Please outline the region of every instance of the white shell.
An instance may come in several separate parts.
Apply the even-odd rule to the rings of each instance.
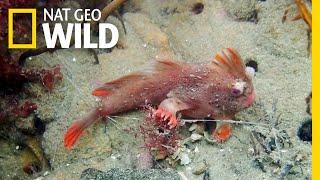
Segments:
[[[193,133],[190,137],[192,141],[193,142],[194,142],[201,139],[203,136],[199,134],[195,133]]]
[[[254,77],[255,73],[255,69],[251,67],[247,66],[249,67],[246,67],[245,71],[246,69],[246,74],[252,78]]]
[[[182,153],[180,157],[180,164],[183,165],[189,165],[187,164],[191,163],[191,159],[189,157],[187,153]]]

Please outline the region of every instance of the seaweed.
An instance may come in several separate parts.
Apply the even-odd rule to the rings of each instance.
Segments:
[[[8,8],[36,8],[40,11],[44,7],[53,7],[57,5],[62,1],[58,0],[50,0],[45,2],[37,0],[6,0],[0,2],[0,88],[0,126],[0,138],[14,143],[30,149],[30,153],[26,153],[25,164],[23,169],[26,174],[33,174],[43,170],[48,169],[48,163],[41,148],[41,143],[37,136],[41,133],[31,131],[27,132],[24,132],[17,127],[17,123],[31,122],[31,125],[34,121],[34,116],[30,116],[39,107],[28,99],[32,96],[32,92],[29,92],[26,84],[31,83],[41,83],[48,92],[52,91],[56,82],[62,79],[62,76],[59,65],[49,68],[27,68],[24,64],[25,59],[31,56],[40,54],[47,51],[42,51],[30,49],[25,50],[21,49],[8,49]],[[13,32],[14,36],[14,41],[16,44],[27,43],[31,41],[31,17],[27,16],[24,14],[14,14],[14,28]],[[34,164],[34,159],[34,155],[39,163]],[[41,15],[41,13],[36,14]]]
[[[151,107],[147,107],[147,109],[148,113],[144,122],[143,123],[140,127],[141,134],[143,135],[145,142],[145,147],[155,154],[155,159],[160,160],[158,159],[163,159],[166,157],[175,153],[178,148],[178,140],[180,139],[177,128],[172,128],[171,130],[167,122],[163,121],[157,117],[154,117],[153,114],[155,110]]]
[[[62,75],[60,71],[60,66],[57,65],[49,69],[33,69],[24,67],[24,61],[31,53],[26,56],[25,52],[36,51],[34,50],[28,50],[24,52],[20,49],[8,49],[8,23],[7,16],[9,8],[24,8],[35,7],[39,8],[44,7],[51,7],[58,4],[61,1],[55,0],[48,1],[44,4],[39,4],[40,1],[36,0],[26,1],[28,0],[9,0],[0,2],[1,9],[0,16],[0,86],[1,98],[5,98],[9,94],[17,96],[24,90],[24,83],[35,82],[41,83],[49,92],[53,90],[55,82],[62,79]],[[16,44],[28,42],[32,39],[28,35],[31,30],[31,18],[22,14],[14,16],[14,32]],[[18,98],[14,98],[16,103],[14,105],[6,103],[6,105],[2,104],[1,108],[5,110],[0,114],[0,121],[2,121],[9,116],[16,115],[22,117],[26,117],[38,107],[33,103],[28,101],[20,107]]]

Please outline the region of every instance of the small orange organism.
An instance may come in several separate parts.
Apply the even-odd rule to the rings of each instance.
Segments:
[[[297,5],[298,9],[298,14],[291,20],[294,21],[298,20],[303,19],[308,26],[311,32],[312,30],[312,16],[311,12],[308,8],[304,1],[305,0],[295,0],[295,4]],[[284,23],[287,19],[287,15],[291,7],[286,8],[286,9],[282,18],[282,22]]]
[[[310,11],[306,5],[304,1],[305,0],[295,0],[295,2],[298,8],[299,13],[297,15],[293,20],[297,20],[302,19],[305,21],[308,26],[311,32],[312,30],[312,15]]]
[[[291,20],[294,21],[298,20],[303,19],[304,22],[308,25],[309,29],[308,35],[309,37],[309,44],[308,48],[310,51],[310,55],[311,53],[311,40],[312,22],[312,16],[311,12],[307,6],[304,0],[295,0],[295,4],[297,5],[298,9],[298,14]],[[282,23],[286,21],[287,19],[287,15],[289,11],[289,8],[287,8],[284,12],[284,14],[282,18]]]
[[[298,8],[299,14],[292,20],[296,20],[303,19],[308,26],[310,31],[308,37],[309,35],[309,44],[308,48],[310,52],[311,55],[311,49],[312,51],[311,44],[311,33],[310,33],[312,30],[312,15],[310,11],[306,5],[304,1],[305,0],[295,0],[295,2]]]
[[[308,48],[311,55],[311,40],[312,22],[312,16],[311,12],[307,6],[304,0],[295,0],[295,3],[298,9],[298,14],[291,20],[294,21],[298,20],[303,19],[308,26],[309,28],[308,36],[309,38],[309,44]],[[285,11],[283,16],[282,18],[282,22],[285,22],[287,18],[288,10],[289,12],[290,7],[288,7]]]

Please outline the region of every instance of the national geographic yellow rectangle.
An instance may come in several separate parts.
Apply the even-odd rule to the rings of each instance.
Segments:
[[[36,9],[9,9],[8,14],[8,48],[11,49],[35,49],[36,47],[36,39],[37,41],[36,35],[37,31],[36,30]],[[13,29],[13,14],[15,14],[16,13],[28,13],[32,14],[32,43],[30,44],[14,44],[13,41],[14,32]]]

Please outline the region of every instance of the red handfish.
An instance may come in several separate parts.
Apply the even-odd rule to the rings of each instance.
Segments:
[[[176,127],[179,122],[177,118],[177,112],[183,116],[200,119],[208,117],[214,119],[232,119],[236,113],[252,105],[255,98],[255,94],[251,77],[245,70],[245,66],[239,54],[233,48],[227,48],[219,52],[212,61],[207,64],[188,64],[179,62],[167,61],[157,61],[152,68],[147,71],[133,73],[113,81],[105,83],[102,87],[95,89],[92,93],[92,95],[101,97],[101,106],[94,108],[85,116],[74,122],[67,131],[64,138],[64,146],[70,150],[85,129],[95,122],[101,117],[120,113],[136,109],[146,104],[158,105],[158,109],[153,112],[153,115],[160,117],[163,121],[168,121],[168,125],[172,128]],[[226,140],[231,134],[231,126],[228,124],[223,124],[216,129],[212,136],[220,141]]]

